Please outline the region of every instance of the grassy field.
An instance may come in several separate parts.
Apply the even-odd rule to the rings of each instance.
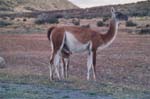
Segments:
[[[137,87],[137,88],[130,86],[117,85],[110,83],[99,82],[80,80],[82,79],[77,79],[77,77],[70,77],[69,80],[63,80],[50,82],[48,79],[48,77],[32,75],[28,75],[20,76],[4,74],[2,74],[4,73],[0,74],[1,78],[0,79],[1,83],[0,84],[0,97],[3,99],[19,99],[17,98],[25,99],[41,99],[42,97],[45,99],[62,99],[66,98],[73,99],[98,99],[141,99],[149,99],[150,95],[149,96],[150,91],[148,90],[142,89]]]
[[[80,54],[76,54],[72,55],[71,59],[70,68],[70,76],[68,80],[63,80],[50,82],[49,79],[48,63],[50,55],[50,45],[47,39],[46,34],[47,29],[51,26],[49,24],[39,25],[34,24],[34,19],[27,19],[27,21],[23,21],[23,17],[22,19],[17,19],[11,20],[7,19],[7,21],[11,22],[14,24],[5,27],[1,27],[0,36],[0,56],[5,58],[7,63],[5,68],[0,69],[0,99],[57,99],[150,99],[150,50],[150,35],[142,35],[136,34],[136,27],[125,27],[124,21],[120,26],[118,36],[111,46],[102,51],[98,51],[97,60],[97,69],[98,81],[86,81],[86,53]],[[97,18],[93,19],[84,19],[80,20],[80,26],[90,24],[90,27],[99,31],[103,32],[107,31],[107,27],[97,27],[96,22],[103,19]],[[143,26],[149,23],[149,19],[143,18],[130,18],[135,22]],[[71,20],[59,19],[59,25],[73,25]]]

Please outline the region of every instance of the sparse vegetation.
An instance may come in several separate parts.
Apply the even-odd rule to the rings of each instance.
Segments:
[[[72,18],[72,23],[75,25],[80,25],[80,19],[74,18],[73,20]]]
[[[4,17],[1,19],[6,20],[7,20],[7,17]]]
[[[139,34],[150,34],[150,28],[142,28],[139,32]]]
[[[2,87],[0,88],[7,89],[7,87],[6,85],[9,85],[9,88],[13,86],[10,85],[14,84],[18,86],[12,88],[17,88],[18,90],[6,90],[1,92],[0,94],[4,95],[10,95],[10,96],[15,95],[20,95],[20,93],[23,94],[24,92],[25,91],[21,90],[27,88],[26,91],[27,94],[20,97],[25,97],[26,95],[33,94],[29,99],[35,95],[37,96],[41,95],[40,92],[43,88],[44,86],[44,89],[51,88],[55,88],[52,90],[56,90],[54,94],[59,94],[57,89],[61,88],[61,91],[63,91],[63,89],[69,93],[70,88],[71,89],[77,89],[86,88],[80,93],[84,92],[84,95],[91,96],[89,97],[94,97],[99,95],[106,96],[110,95],[112,97],[117,97],[114,99],[128,99],[128,97],[132,97],[135,99],[144,99],[143,97],[149,94],[149,91],[143,90],[139,90],[139,88],[134,88],[130,86],[123,86],[113,84],[105,83],[101,83],[93,84],[93,81],[92,83],[84,80],[80,80],[77,78],[72,77],[71,80],[73,83],[64,82],[64,84],[62,84],[62,82],[55,81],[49,82],[48,78],[47,76],[29,75],[13,75],[0,73],[1,78],[0,79],[2,81],[4,81],[4,83],[6,87]],[[69,94],[64,95],[60,97],[63,99],[69,99],[71,98],[70,94]],[[25,87],[23,88],[24,84],[26,86],[26,85],[32,87],[31,90],[28,89],[30,89],[29,87]],[[43,97],[45,98],[47,95],[47,93],[45,93]],[[10,93],[4,93],[6,92],[10,91],[8,92]],[[19,90],[20,91],[20,92],[17,91]],[[49,90],[50,92],[52,91],[50,90]],[[50,95],[51,97],[53,96],[51,95]],[[51,99],[50,96],[48,99],[50,98]],[[76,92],[75,90],[73,91]],[[13,98],[16,99],[18,98]],[[67,89],[66,87],[67,85]],[[68,88],[69,90],[67,90]],[[39,99],[38,97],[37,99]],[[8,83],[5,83],[6,82]],[[15,92],[17,93],[14,93]]]
[[[58,18],[55,17],[57,16],[51,16],[50,18],[50,16],[46,14],[43,14],[39,15],[37,19],[35,21],[36,24],[43,24],[47,23],[51,24],[58,23]]]
[[[14,17],[10,17],[10,20],[14,20],[15,18]]]
[[[12,25],[12,23],[5,21],[0,21],[0,27],[6,27],[4,26]]]
[[[63,15],[64,18],[89,18],[87,19],[91,18],[100,17],[105,17],[104,20],[102,21],[106,21],[107,19],[106,17],[110,17],[110,6],[106,6],[102,7],[97,7],[85,9],[75,9],[60,11],[58,10],[54,12],[61,15]],[[150,2],[148,1],[143,1],[141,2],[128,4],[122,5],[115,5],[114,7],[118,9],[120,9],[125,12],[128,16],[150,16],[150,10],[149,12],[150,8]],[[51,10],[51,7],[47,6],[44,6],[45,1],[46,2],[48,1],[44,0],[38,0],[40,1],[32,4],[34,6],[30,6],[29,8],[25,6],[24,9],[27,10],[32,11],[33,9],[33,12],[32,13],[24,14],[25,13],[18,15],[24,17],[25,16],[36,17],[40,14],[42,13],[37,11],[42,11],[40,10],[46,8]],[[15,7],[11,7],[12,4],[14,6],[14,4],[13,4],[8,3],[10,7],[6,8],[7,9],[12,9],[12,12],[14,8]],[[61,9],[59,8],[62,7],[63,9],[63,6],[61,6],[58,4],[59,6],[56,7],[55,6],[55,10],[57,9]],[[12,2],[12,0],[1,0],[2,1],[6,3],[7,5],[7,2],[5,1],[9,1]],[[54,14],[53,10],[52,12],[50,11],[51,12],[46,12],[51,15],[52,14]],[[67,5],[65,6],[64,7],[64,9],[68,9],[66,7],[71,8]],[[25,0],[20,0],[23,1],[24,5],[25,5],[27,1],[25,3]],[[50,3],[48,4],[53,5],[57,5],[55,3],[50,4]],[[0,7],[0,11],[2,9],[4,9],[4,7]],[[16,4],[17,4],[16,1],[17,0],[13,0]],[[28,2],[34,1],[32,0],[28,0]],[[78,7],[70,7],[72,8],[76,8]],[[9,17],[11,15],[5,15]],[[42,4],[41,6],[43,7],[39,7],[40,5],[41,4]],[[18,6],[20,4],[19,2]],[[40,3],[43,2],[44,2],[44,3]],[[38,8],[42,8],[40,9]],[[52,9],[54,9],[53,7]]]
[[[0,26],[1,27],[9,26],[5,28],[1,28],[0,33],[1,33],[0,48],[1,53],[6,59],[6,68],[0,70],[0,98],[11,98],[15,99],[24,97],[30,99],[39,99],[43,98],[48,99],[52,99],[58,96],[62,99],[72,99],[72,94],[78,96],[78,93],[72,92],[70,96],[69,92],[70,90],[74,91],[79,90],[79,94],[87,95],[88,98],[96,98],[100,95],[113,97],[113,99],[149,99],[150,95],[150,84],[147,76],[150,74],[150,67],[148,53],[149,45],[149,35],[144,34],[150,34],[150,29],[149,18],[142,17],[140,20],[139,17],[134,17],[130,19],[133,19],[125,24],[129,26],[128,28],[124,27],[125,22],[120,23],[123,24],[119,28],[119,38],[117,42],[114,42],[114,45],[109,48],[100,55],[98,56],[99,60],[101,55],[104,58],[97,64],[102,67],[98,69],[98,75],[100,75],[97,82],[82,80],[85,72],[83,67],[81,68],[81,72],[77,70],[77,71],[71,68],[71,74],[68,79],[64,81],[62,80],[58,81],[58,80],[50,82],[49,79],[49,74],[47,70],[47,66],[49,58],[48,49],[49,51],[49,44],[45,36],[46,31],[49,24],[53,24],[58,23],[58,19],[62,17],[62,22],[60,19],[60,25],[67,24],[71,22],[75,25],[79,25],[84,28],[92,28],[98,28],[94,25],[100,26],[108,26],[109,22],[107,17],[96,18],[89,20],[91,18],[96,17],[97,13],[93,13],[94,15],[92,16],[92,11],[90,12],[78,14],[77,15],[78,11],[70,10],[67,12],[66,10],[66,15],[53,12],[48,14],[43,14],[38,16],[35,14],[37,18],[36,21],[34,21],[35,17],[30,19],[27,17],[22,17],[20,18],[12,16],[2,18],[1,17]],[[79,61],[78,55],[73,55],[74,60],[73,65],[77,65],[84,66],[84,59]],[[87,19],[82,20],[75,17],[72,21],[72,17],[80,16]],[[61,90],[65,90],[67,94],[62,94],[62,93],[57,90],[55,91],[57,88]],[[133,33],[142,34],[140,35],[135,35],[127,34],[128,31]],[[107,31],[108,27],[99,29],[100,31]],[[113,53],[107,59],[108,53],[113,50]],[[33,24],[33,21],[38,24],[45,24],[43,25],[38,25]],[[123,52],[125,53],[122,53],[122,49],[128,49]],[[69,11],[74,14],[68,14]],[[12,83],[17,85],[13,86],[12,87]],[[95,22],[100,19],[102,21]],[[82,64],[74,64],[79,62]],[[131,50],[134,50],[131,55]],[[139,15],[139,12],[136,14],[134,15]],[[15,21],[13,18],[10,17],[15,17]],[[10,53],[14,51],[16,53]],[[119,62],[117,60],[119,56]],[[144,59],[141,62],[140,59]],[[122,71],[126,71],[123,74]],[[61,96],[57,95],[60,93]],[[139,28],[134,28],[139,26]],[[11,34],[16,33],[15,35]],[[20,35],[21,34],[26,34],[24,35]],[[129,9],[127,6],[127,10]],[[47,90],[52,89],[53,90]]]
[[[127,21],[126,24],[127,27],[133,27],[138,25],[134,22],[130,20],[131,21]]]
[[[104,22],[100,21],[98,21],[97,24],[98,27],[101,27],[105,25]]]
[[[76,71],[73,72],[73,73],[77,72],[78,74],[79,75],[75,75],[76,79],[71,75],[67,81],[62,81],[50,82],[49,80],[49,76],[45,70],[47,69],[48,59],[49,55],[48,54],[44,52],[44,55],[42,51],[45,51],[49,49],[48,44],[49,43],[44,43],[48,40],[40,40],[38,39],[45,36],[45,34],[41,34],[41,32],[39,32],[38,36],[33,35],[33,36],[26,37],[22,36],[11,36],[12,38],[8,39],[8,42],[2,35],[1,40],[1,46],[5,51],[1,50],[4,52],[9,54],[5,56],[8,62],[8,69],[11,68],[11,71],[6,71],[1,70],[0,77],[0,81],[4,82],[21,84],[19,86],[22,84],[40,85],[44,86],[43,85],[54,88],[66,89],[68,88],[73,89],[80,89],[86,91],[91,91],[85,94],[89,96],[90,97],[96,97],[100,94],[104,95],[108,95],[116,97],[120,97],[114,99],[128,99],[128,97],[136,97],[133,99],[144,99],[145,97],[149,97],[149,91],[143,87],[139,86],[142,84],[146,86],[146,88],[149,83],[144,75],[148,75],[149,73],[149,68],[147,62],[149,60],[144,60],[142,64],[138,63],[139,67],[135,67],[135,69],[134,74],[131,75],[127,73],[130,72],[130,65],[131,66],[137,65],[137,61],[134,61],[135,59],[136,60],[138,56],[138,52],[141,48],[148,47],[147,45],[149,42],[149,37],[148,36],[144,37],[139,35],[128,36],[127,33],[123,34],[124,38],[121,38],[122,42],[118,45],[118,43],[113,43],[118,47],[117,51],[121,52],[120,48],[128,48],[130,47],[132,49],[136,47],[137,49],[133,54],[135,56],[133,60],[133,62],[130,57],[130,52],[129,54],[128,51],[124,51],[129,57],[126,57],[126,55],[121,55],[121,59],[127,58],[126,62],[123,61],[116,64],[119,65],[115,68],[109,67],[108,68],[108,69],[112,69],[111,74],[107,75],[106,74],[102,75],[107,80],[105,83],[103,79],[94,83],[92,82],[94,81],[86,81],[81,79],[80,74]],[[7,51],[10,51],[7,49],[11,49],[16,51],[17,53],[11,56]],[[33,94],[33,96],[38,96],[39,94],[27,90],[27,95],[29,94]],[[127,68],[129,68],[122,76],[122,73],[115,73],[117,68],[117,71],[121,72],[121,71],[126,69]],[[147,51],[143,49],[142,52],[142,57],[146,57],[147,53]],[[64,95],[59,98],[71,98],[71,96],[67,94]],[[18,65],[22,65],[20,64],[24,65],[24,64],[29,66],[30,67],[23,66],[20,69],[16,69]],[[128,46],[128,43],[131,42],[135,42],[135,47],[133,46]],[[98,62],[99,65],[103,66],[102,62],[106,61],[108,64],[107,58],[105,59],[104,57],[104,60],[101,62]],[[116,59],[116,53],[112,54],[113,55],[109,57],[113,59],[115,58]],[[35,72],[31,72],[37,70],[38,67],[41,72],[40,72],[36,74]],[[115,86],[114,84],[113,86],[114,82],[112,81],[116,81],[120,83],[122,84],[120,86],[117,82]],[[104,72],[102,71],[104,70],[108,70],[103,67],[99,71]],[[113,62],[116,61],[114,60],[109,63],[114,65],[111,66],[115,67]],[[78,61],[78,57],[74,56],[75,61]],[[39,54],[33,53],[31,53],[38,50]],[[91,27],[95,21],[94,19],[91,23]],[[127,39],[127,36],[129,41],[129,42],[127,42],[123,42]],[[139,45],[139,40],[144,43]],[[106,55],[108,54],[106,50],[103,54]],[[132,64],[128,63],[128,60],[131,60]],[[134,86],[138,81],[142,81],[141,82]],[[22,87],[19,87],[19,91],[22,90]],[[6,72],[6,74],[2,76],[3,72]],[[37,28],[40,28],[44,26],[42,26],[38,26]],[[33,37],[37,37],[37,39],[32,39]],[[142,79],[136,77],[142,76]],[[128,82],[129,84],[128,85],[123,82]],[[8,95],[8,93],[2,92],[6,95]],[[25,53],[25,51],[29,51],[29,53]],[[137,72],[140,68],[141,72]],[[45,98],[47,94],[43,94],[46,95],[42,98]],[[35,29],[37,29],[35,27],[31,27]],[[10,37],[10,35],[9,34],[7,38]],[[109,50],[107,51],[112,50],[113,49],[107,49]],[[81,64],[82,67],[85,64]],[[13,73],[17,73],[14,76]],[[13,90],[9,92],[13,93]],[[20,34],[21,32],[16,31]],[[132,76],[133,78],[135,80],[132,80]],[[67,21],[65,20],[64,24]],[[132,39],[132,38],[136,38],[137,39]],[[85,24],[89,24],[88,22]],[[24,33],[28,33],[30,32],[26,32]],[[32,68],[34,69],[36,70],[32,70]],[[26,29],[29,30],[29,28]],[[23,31],[22,28],[21,31]],[[119,34],[122,35],[122,33]],[[83,63],[82,60],[81,63]],[[45,67],[45,69],[42,68]],[[17,45],[19,44],[20,46]],[[124,46],[121,45],[123,44]],[[9,46],[12,45],[14,46]],[[21,53],[19,52],[22,51]],[[29,69],[24,69],[27,68]]]
[[[88,25],[83,25],[80,27],[86,28],[90,28],[90,24],[86,24]]]
[[[58,18],[63,18],[64,16],[60,14],[56,14],[55,17]]]
[[[28,20],[25,18],[22,20],[25,22]]]
[[[78,7],[72,4],[73,3],[66,1],[68,0],[61,0],[58,2],[55,0],[0,0],[0,11],[6,11],[15,12],[18,7],[21,6],[22,6],[22,9],[19,11],[23,12],[21,11],[25,10],[31,11],[50,10],[63,9],[76,8]]]
[[[107,22],[105,21],[109,20],[109,17],[103,17],[103,22]]]
[[[150,27],[150,24],[146,24],[146,28]]]

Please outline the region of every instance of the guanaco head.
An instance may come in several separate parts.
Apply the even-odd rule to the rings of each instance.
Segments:
[[[127,21],[128,20],[128,16],[120,12],[116,12],[114,8],[112,7],[111,9],[112,17],[119,21],[123,21],[123,20]]]

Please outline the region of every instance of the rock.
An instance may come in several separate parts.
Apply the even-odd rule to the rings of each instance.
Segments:
[[[5,68],[6,64],[5,59],[2,57],[0,57],[0,68]]]

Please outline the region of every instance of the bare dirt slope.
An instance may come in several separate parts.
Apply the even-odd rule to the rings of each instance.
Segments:
[[[55,10],[70,9],[77,8],[79,8],[67,0],[0,0],[0,11],[7,12],[7,11],[14,12],[29,12],[36,11]]]

